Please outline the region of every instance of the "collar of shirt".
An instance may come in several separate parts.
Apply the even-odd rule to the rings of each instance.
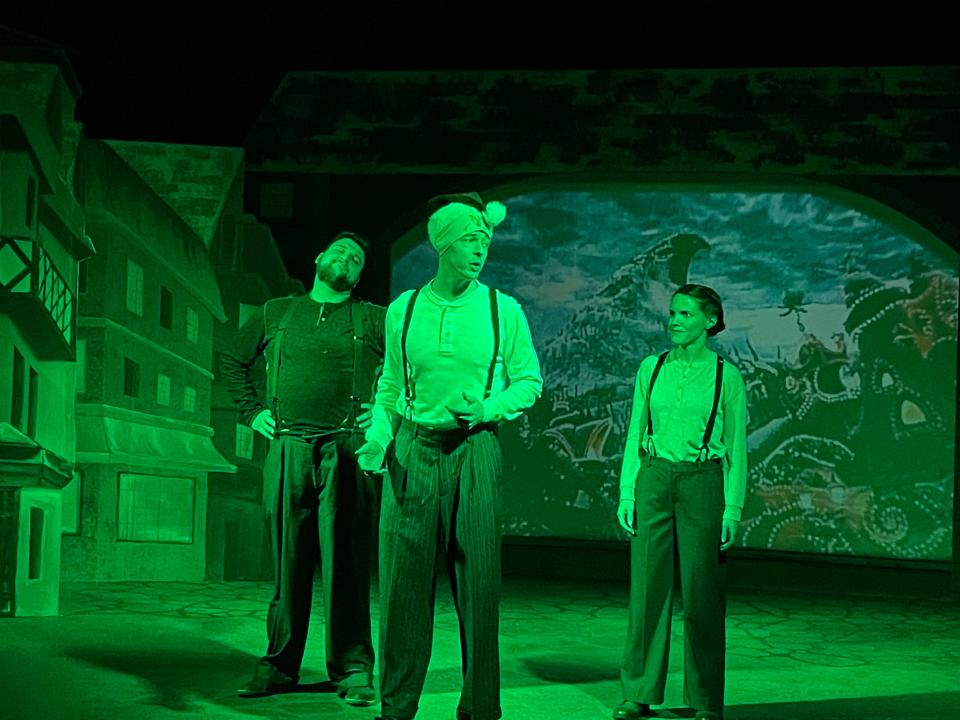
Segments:
[[[468,304],[476,293],[484,286],[478,281],[470,288],[460,295],[452,300],[444,298],[435,292],[431,281],[424,289],[423,294],[432,302],[437,305],[447,307],[457,307]]]
[[[717,354],[709,350],[699,358],[692,361],[681,358],[675,347],[670,351],[668,359],[679,364],[682,367],[690,368],[691,367],[698,367],[704,365],[715,365]]]

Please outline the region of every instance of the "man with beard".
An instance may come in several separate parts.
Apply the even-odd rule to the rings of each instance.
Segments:
[[[368,425],[376,375],[382,362],[384,309],[350,297],[364,264],[368,243],[355,233],[339,233],[317,257],[315,283],[307,295],[270,300],[243,324],[221,361],[222,376],[238,408],[242,420],[271,441],[264,467],[264,504],[275,570],[275,588],[267,616],[268,647],[251,680],[238,691],[241,696],[258,696],[293,690],[298,682],[310,617],[314,571],[320,558],[325,617],[327,670],[341,697],[351,705],[371,705],[375,698],[371,679],[374,665],[370,618],[370,557],[378,495],[369,475],[358,471],[355,453],[362,441],[362,428]],[[266,358],[267,398],[260,400],[250,370],[261,354]]]

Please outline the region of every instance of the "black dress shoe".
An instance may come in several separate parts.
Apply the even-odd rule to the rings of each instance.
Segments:
[[[360,707],[372,706],[377,699],[372,682],[372,674],[370,670],[354,670],[337,680],[337,695],[349,705]]]
[[[370,706],[374,704],[376,699],[376,695],[372,686],[368,685],[354,685],[346,688],[341,687],[338,692],[339,696],[349,705],[360,707]]]
[[[262,662],[257,665],[254,676],[244,685],[236,691],[242,697],[258,697],[294,691],[297,686],[297,680],[281,672],[268,663]]]
[[[653,717],[648,704],[644,704],[632,701],[624,701],[614,709],[613,714],[614,720],[638,720],[642,718]]]

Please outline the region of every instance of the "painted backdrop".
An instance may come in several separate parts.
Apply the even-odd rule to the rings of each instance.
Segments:
[[[528,414],[504,427],[506,534],[604,539],[623,537],[614,520],[619,474],[636,370],[642,358],[666,348],[665,313],[672,290],[687,281],[711,285],[724,297],[728,328],[714,346],[741,370],[748,390],[749,478],[740,545],[757,548],[904,558],[950,558],[955,427],[958,283],[956,254],[936,239],[923,236],[889,212],[885,220],[808,192],[753,193],[603,190],[534,192],[501,196],[510,213],[497,232],[482,280],[518,298],[528,316],[545,377],[544,396]],[[392,296],[429,280],[436,266],[435,255],[425,239],[394,262]]]

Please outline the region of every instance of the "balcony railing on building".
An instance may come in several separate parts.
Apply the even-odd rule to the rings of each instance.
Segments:
[[[67,282],[39,243],[29,240],[0,237],[0,311],[10,315],[22,333],[30,338],[33,350],[41,360],[73,360],[75,356],[74,322],[75,314],[75,297]]]

